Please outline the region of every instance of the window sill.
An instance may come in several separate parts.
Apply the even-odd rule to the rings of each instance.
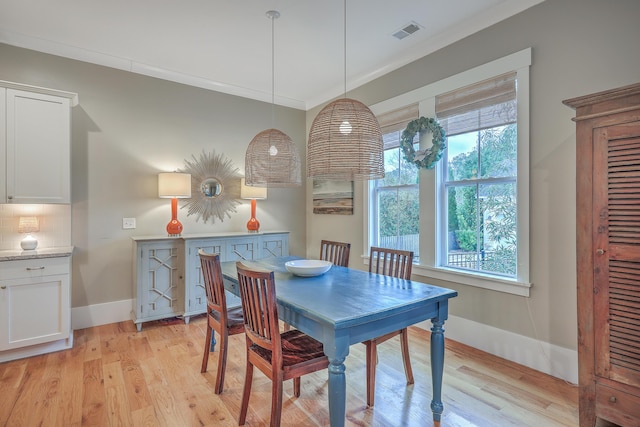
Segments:
[[[414,263],[412,269],[412,275],[415,275],[458,283],[470,286],[507,293],[520,296],[530,297],[530,288],[534,285],[531,283],[518,281],[514,279],[498,278],[494,276],[468,273],[448,268],[438,267],[433,267],[421,264]],[[365,265],[369,265],[369,256],[362,256]]]
[[[515,280],[498,278],[493,276],[478,274],[467,273],[456,270],[445,268],[414,264],[413,269],[413,274],[416,275],[434,278],[476,287],[522,296],[529,297],[532,284]]]

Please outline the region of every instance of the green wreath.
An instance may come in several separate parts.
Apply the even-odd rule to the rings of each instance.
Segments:
[[[400,141],[400,146],[406,160],[420,168],[430,169],[434,167],[437,161],[441,159],[443,152],[446,147],[445,140],[445,132],[436,119],[421,117],[410,122],[402,133]],[[414,148],[414,138],[417,133],[421,133],[428,130],[432,132],[432,147],[416,152]]]

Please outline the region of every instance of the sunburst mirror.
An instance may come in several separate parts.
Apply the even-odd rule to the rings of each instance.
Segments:
[[[231,219],[231,212],[236,212],[236,207],[239,203],[240,191],[240,180],[239,169],[233,165],[232,161],[221,154],[217,154],[213,151],[208,153],[203,151],[197,159],[193,154],[191,160],[185,160],[185,168],[179,171],[191,174],[192,198],[181,199],[182,207],[187,208],[187,216],[196,215],[196,221],[202,219],[205,223],[210,219],[214,224],[217,217],[223,223],[225,216]]]

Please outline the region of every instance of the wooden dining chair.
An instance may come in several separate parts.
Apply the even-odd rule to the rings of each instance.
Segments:
[[[377,345],[382,343],[395,336],[400,335],[401,348],[405,373],[408,384],[414,384],[414,379],[410,359],[408,343],[408,331],[406,327],[402,329],[384,335],[364,342],[366,349],[367,401],[368,406],[374,406],[375,383],[377,356]],[[371,247],[369,259],[369,272],[410,280],[414,253],[411,251],[407,251],[375,247]]]
[[[205,286],[207,301],[207,327],[201,373],[206,372],[210,353],[212,333],[213,329],[220,335],[218,365],[214,390],[214,394],[221,394],[223,390],[229,336],[244,333],[244,327],[242,307],[240,306],[229,309],[227,307],[219,254],[206,253],[200,248],[198,254],[200,258],[201,268]]]
[[[334,265],[348,267],[350,251],[350,243],[339,242],[335,241],[323,240],[321,242],[320,257],[318,259],[332,262]]]
[[[280,426],[282,407],[283,381],[294,378],[294,396],[300,397],[300,376],[327,368],[329,364],[328,357],[324,354],[322,343],[298,330],[293,330],[280,333],[279,328],[274,273],[267,271],[254,271],[249,269],[240,262],[237,262],[238,281],[243,310],[246,341],[246,373],[239,421],[239,425],[244,425],[246,418],[251,389],[254,365],[272,381],[271,427]]]

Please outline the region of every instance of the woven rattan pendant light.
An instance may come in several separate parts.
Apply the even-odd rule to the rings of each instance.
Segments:
[[[346,97],[346,0],[344,0],[344,98],[335,100],[323,108],[313,121],[309,135],[307,149],[307,177],[340,180],[367,180],[384,178],[383,143],[380,126],[375,116],[368,107],[359,101]]]
[[[277,129],[271,128],[258,133],[252,140],[247,149],[245,157],[245,182],[246,186],[265,187],[295,187],[301,185],[301,165],[299,153],[295,144],[288,135]],[[280,15],[278,11],[270,10],[265,15],[272,20],[272,127],[274,120],[274,83],[275,79],[274,64],[274,22]]]

